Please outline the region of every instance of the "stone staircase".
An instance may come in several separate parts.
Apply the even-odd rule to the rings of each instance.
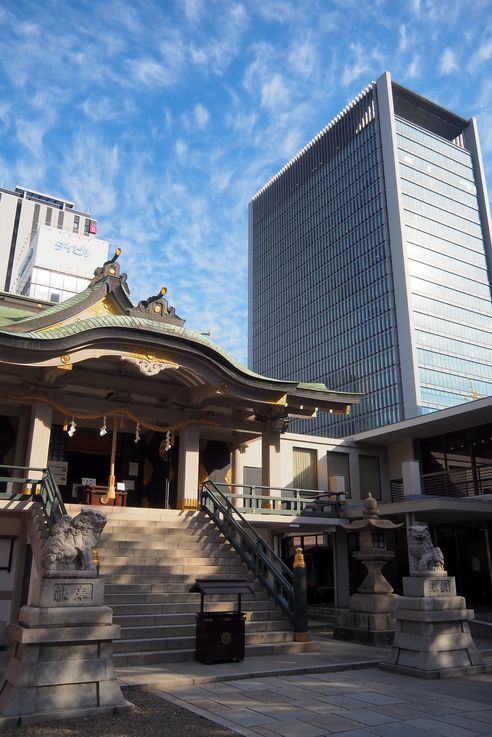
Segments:
[[[319,642],[294,643],[291,624],[203,512],[118,508],[104,509],[109,519],[99,545],[100,574],[105,578],[105,603],[113,608],[114,622],[121,626],[121,640],[114,642],[114,661],[116,666],[125,666],[175,662],[195,659],[195,614],[200,608],[200,595],[187,593],[197,577],[219,576],[225,578],[244,577],[253,584],[254,594],[242,596],[242,609],[246,614],[246,656],[280,654],[319,650]],[[206,611],[226,611],[235,608],[236,596],[207,596]]]

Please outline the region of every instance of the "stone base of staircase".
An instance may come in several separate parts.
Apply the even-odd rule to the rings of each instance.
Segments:
[[[319,651],[319,642],[297,643],[293,641],[293,632],[289,621],[242,561],[238,555],[203,512],[111,507],[103,509],[108,518],[99,548],[100,574],[105,580],[105,603],[113,609],[113,622],[121,626],[121,640],[114,642],[114,664],[118,667],[189,661],[195,658],[196,613],[200,607],[200,595],[187,593],[197,577],[219,576],[223,578],[244,577],[253,584],[254,594],[242,596],[242,608],[246,615],[246,656],[266,656]],[[227,611],[235,608],[236,597],[207,596],[206,611]],[[70,504],[69,514],[76,514],[81,508]]]

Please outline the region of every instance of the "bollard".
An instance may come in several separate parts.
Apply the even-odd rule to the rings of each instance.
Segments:
[[[294,605],[294,642],[306,642],[310,641],[307,620],[307,579],[305,562],[302,547],[296,548],[293,567]]]

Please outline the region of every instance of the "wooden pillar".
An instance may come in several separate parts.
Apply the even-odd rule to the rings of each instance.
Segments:
[[[40,401],[35,401],[32,406],[29,434],[25,459],[25,465],[29,467],[46,468],[48,460],[49,445],[51,432],[52,414],[52,407]]]
[[[231,453],[231,484],[243,484],[243,470],[241,462],[241,452],[240,447],[234,446]],[[236,490],[235,493],[240,493],[240,490]]]
[[[178,480],[177,507],[181,510],[186,508],[197,509],[199,503],[198,496],[199,474],[199,426],[193,425],[181,430],[179,436],[179,457]]]
[[[280,487],[282,481],[281,474],[280,451],[280,431],[272,431],[268,426],[262,434],[262,485],[269,487]]]
[[[280,497],[282,492],[278,489],[282,486],[280,455],[280,432],[272,429],[268,424],[262,435],[262,486],[270,488],[267,490],[263,488],[262,493],[270,496]],[[272,508],[272,502],[264,501],[262,506]],[[272,490],[272,487],[278,487]]]

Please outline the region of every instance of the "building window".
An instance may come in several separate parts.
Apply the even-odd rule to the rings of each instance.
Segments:
[[[80,221],[80,217],[77,215],[74,216],[73,227],[73,232],[78,233],[79,231]]]
[[[88,220],[86,217],[84,224],[84,235],[89,235],[90,230],[90,226],[91,222],[89,218]]]
[[[317,466],[317,450],[309,449],[293,448],[293,488],[304,489],[318,489]]]
[[[40,206],[39,204],[35,204],[34,208],[32,224],[31,232],[31,236],[34,236],[38,229],[39,222]]]
[[[58,214],[57,228],[60,229],[64,228],[63,227],[64,217],[64,213],[61,209]]]
[[[57,303],[61,302],[60,298],[60,294],[56,292],[51,292],[50,297],[51,301]]]
[[[47,208],[46,212],[45,221],[45,225],[47,226],[51,226],[52,220],[52,212],[53,212],[52,208]]]
[[[381,491],[381,484],[379,458],[376,456],[367,456],[361,455],[359,459],[360,485],[360,495],[361,499],[367,498],[371,494],[373,498],[380,500],[382,498]]]
[[[327,455],[328,468],[329,490],[334,492],[336,491],[343,492],[349,496],[350,494],[350,482],[349,459],[349,454],[338,452],[328,452]]]

